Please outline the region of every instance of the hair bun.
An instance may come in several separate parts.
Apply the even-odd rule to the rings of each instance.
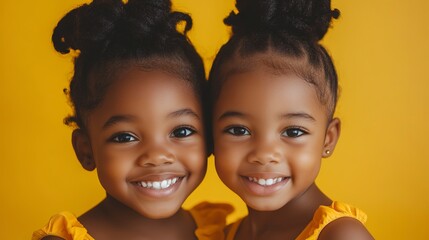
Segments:
[[[178,22],[185,21],[185,34],[192,26],[192,20],[190,16],[184,13],[178,12],[171,12],[172,7],[171,0],[129,0],[126,5],[127,17],[127,27],[134,27],[133,32],[139,34],[140,36],[155,37],[158,35],[162,35],[166,32],[176,32],[176,27]]]
[[[123,4],[121,0],[95,0],[90,4],[85,4],[71,11],[60,20],[53,32],[52,39],[55,49],[59,52],[64,54],[70,52],[70,49],[84,51],[87,49],[98,47],[99,43],[106,39],[109,34],[113,31],[116,22],[121,16],[123,12]]]
[[[130,41],[141,39],[155,39],[160,37],[164,37],[170,33],[176,32],[176,26],[178,22],[185,21],[185,34],[192,26],[192,21],[189,15],[178,12],[171,12],[171,0],[129,0],[126,4],[119,0],[95,0],[89,4],[85,4],[71,11],[62,18],[54,30],[52,39],[55,49],[59,52],[64,54],[70,52],[70,49],[83,51],[90,50],[104,49],[111,42],[121,36],[126,35]]]
[[[321,40],[326,33],[330,25],[332,18],[338,18],[340,14],[338,9],[331,10],[331,0],[236,0],[236,6],[238,13],[233,12],[224,20],[225,24],[232,26],[232,30],[234,34],[242,34],[254,32],[278,31],[305,38],[316,41]]]
[[[161,24],[166,21],[171,10],[171,2],[167,0],[129,0],[126,5],[127,17],[126,21],[129,26],[126,27],[135,27],[137,32],[140,34],[146,34],[151,32],[157,25]]]

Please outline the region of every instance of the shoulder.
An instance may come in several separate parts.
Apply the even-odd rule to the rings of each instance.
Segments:
[[[226,220],[227,216],[231,214],[234,210],[233,206],[229,204],[223,203],[217,203],[203,202],[198,204],[191,209],[189,211],[199,226],[209,225],[214,224],[219,224],[225,226],[226,224]]]
[[[224,239],[224,229],[226,225],[226,220],[228,215],[234,210],[232,206],[228,204],[220,203],[215,203],[203,202],[190,209],[189,211],[195,222],[198,228],[195,231],[195,235],[200,239]]]
[[[321,232],[317,240],[372,240],[374,239],[362,223],[358,220],[354,218],[350,217],[341,217],[329,223]]]
[[[47,224],[42,228],[34,232],[33,231],[32,240],[50,240],[79,239],[93,239],[87,234],[87,230],[85,228],[77,219],[72,213],[68,212],[62,212],[51,217]]]
[[[55,236],[47,236],[45,237],[44,237],[40,240],[65,240],[63,238]]]
[[[240,225],[244,218],[241,218],[236,221],[230,224],[225,227],[224,231],[226,238],[224,239],[234,239],[238,229]]]

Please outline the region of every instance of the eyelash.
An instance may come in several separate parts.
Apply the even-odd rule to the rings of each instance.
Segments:
[[[180,126],[176,128],[170,133],[171,138],[172,137],[177,138],[184,138],[189,137],[193,135],[198,132],[192,127],[190,126]],[[184,132],[179,133],[179,131],[186,131],[184,135],[180,136],[179,135]]]
[[[188,137],[196,133],[197,132],[193,127],[187,126],[180,126],[172,131],[170,134],[171,137],[178,138],[183,138]],[[124,143],[133,142],[138,140],[138,138],[132,134],[124,132],[120,133],[118,133],[112,136],[109,140],[110,141],[116,143]],[[181,133],[178,131],[185,131],[185,133],[181,132]]]
[[[290,127],[289,127],[282,131],[281,135],[285,137],[294,138],[300,137],[300,136],[308,134],[308,131],[307,131],[300,127],[294,126]],[[251,135],[249,130],[247,128],[240,126],[229,126],[231,127],[227,127],[224,131],[225,133],[230,134],[234,136],[242,136]],[[240,132],[238,133],[235,131],[239,130]]]
[[[224,131],[225,133],[230,134],[234,136],[242,136],[251,135],[249,130],[247,128],[240,126],[231,126],[227,127]],[[243,130],[246,132],[242,133],[244,132],[238,133],[233,130],[239,130],[243,131]]]
[[[118,133],[114,135],[110,138],[110,141],[116,143],[124,143],[133,142],[138,140],[138,138],[132,134],[125,132],[121,132],[123,133]],[[124,138],[128,138],[126,139],[124,141]]]
[[[281,135],[285,137],[291,138],[295,138],[308,134],[308,131],[300,127],[296,126],[293,126],[289,127],[284,130],[283,130]],[[292,130],[293,132],[293,133],[291,132]]]

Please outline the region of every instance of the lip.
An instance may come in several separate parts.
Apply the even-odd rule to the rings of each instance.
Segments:
[[[290,176],[285,176],[284,174],[268,173],[255,173],[253,174],[248,174],[240,176],[243,183],[248,191],[254,195],[261,196],[268,196],[274,194],[285,186],[290,181]]]
[[[129,182],[133,182],[152,181],[161,181],[174,178],[182,178],[186,176],[186,173],[172,172],[166,172],[162,173],[154,173],[142,175],[138,177],[130,178]]]
[[[187,179],[187,175],[183,174],[175,174],[170,173],[166,174],[153,174],[147,175],[134,179],[128,182],[137,190],[137,192],[151,198],[162,198],[167,197],[177,192],[180,187]]]

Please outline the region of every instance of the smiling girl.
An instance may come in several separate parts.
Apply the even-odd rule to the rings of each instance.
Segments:
[[[248,215],[226,228],[227,239],[316,239],[323,240],[348,239],[373,239],[363,224],[366,220],[366,215],[360,210],[347,204],[332,200],[316,186],[315,181],[321,166],[321,159],[329,157],[333,152],[340,134],[340,119],[333,117],[337,100],[337,75],[332,60],[323,46],[318,44],[329,28],[331,19],[339,16],[339,10],[331,10],[330,0],[237,0],[236,5],[238,12],[232,12],[225,20],[226,24],[232,26],[233,35],[229,41],[221,48],[214,62],[209,79],[213,112],[214,153],[216,169],[221,180],[244,200],[248,207]]]
[[[130,0],[125,3],[119,0],[95,0],[70,11],[60,20],[54,31],[52,38],[55,49],[63,55],[75,50],[74,72],[68,93],[75,113],[66,119],[66,123],[75,127],[72,136],[72,142],[76,155],[84,169],[97,171],[99,180],[106,192],[106,198],[92,209],[77,218],[67,211],[54,216],[45,227],[33,233],[33,239],[194,239],[218,239],[222,237],[226,214],[231,210],[229,206],[204,203],[188,211],[181,208],[183,202],[203,180],[206,169],[206,160],[209,153],[205,140],[205,114],[203,114],[206,83],[202,60],[186,37],[186,32],[191,29],[192,22],[189,16],[180,12],[171,12],[171,2],[167,0],[154,1],[144,0]],[[175,27],[181,21],[185,22],[184,33],[178,32]]]

